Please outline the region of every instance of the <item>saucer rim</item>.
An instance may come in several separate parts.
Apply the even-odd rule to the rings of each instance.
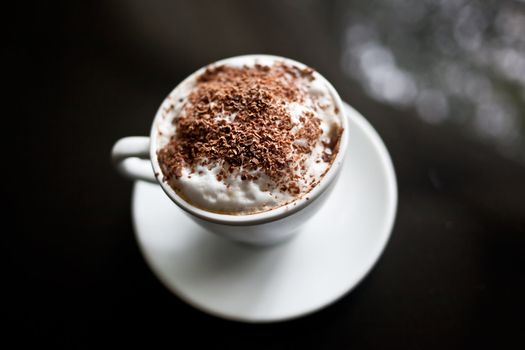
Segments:
[[[257,324],[264,324],[290,321],[313,314],[336,303],[356,288],[373,269],[381,257],[392,234],[396,217],[398,202],[398,190],[394,167],[388,150],[378,133],[368,121],[355,109],[343,101],[344,108],[349,110],[345,114],[360,126],[379,156],[381,165],[384,172],[383,181],[386,181],[389,201],[381,235],[378,239],[379,243],[375,251],[371,254],[372,258],[352,282],[348,283],[348,287],[343,289],[339,294],[325,302],[301,312],[290,313],[286,315],[267,317],[249,317],[234,315],[215,310],[194,301],[164,277],[163,273],[157,267],[142,243],[138,231],[137,217],[134,213],[134,200],[139,180],[135,182],[133,188],[131,205],[133,230],[140,250],[147,264],[161,283],[166,288],[181,300],[202,313],[214,316],[225,320],[244,323]]]

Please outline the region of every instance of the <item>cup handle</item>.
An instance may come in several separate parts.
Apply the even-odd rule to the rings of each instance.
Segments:
[[[114,145],[111,152],[111,160],[116,169],[125,177],[134,180],[141,180],[149,182],[156,183],[156,179],[149,158],[150,137],[126,137],[117,141]]]

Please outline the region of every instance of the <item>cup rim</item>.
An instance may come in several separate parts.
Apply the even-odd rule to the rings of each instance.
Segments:
[[[250,214],[238,214],[240,215],[216,213],[199,208],[189,203],[181,197],[162,179],[163,175],[157,157],[157,126],[162,114],[163,107],[167,100],[183,86],[205,71],[209,67],[231,63],[236,60],[254,60],[258,58],[263,60],[282,61],[303,68],[308,68],[305,64],[286,57],[263,54],[250,54],[225,58],[202,67],[191,74],[178,84],[163,101],[157,111],[152,124],[150,135],[150,158],[156,178],[162,189],[174,203],[186,212],[198,218],[212,223],[235,226],[254,225],[272,222],[289,216],[305,208],[321,196],[334,180],[342,164],[347,149],[349,133],[348,122],[343,103],[339,95],[330,82],[314,69],[313,75],[324,82],[333,98],[341,116],[341,121],[343,129],[341,136],[338,152],[330,167],[314,188],[303,196],[287,204],[261,212]]]

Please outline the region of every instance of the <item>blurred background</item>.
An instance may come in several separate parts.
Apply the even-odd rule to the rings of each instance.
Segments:
[[[525,1],[405,0],[344,1],[340,0],[225,1],[111,0],[106,2],[21,4],[7,16],[5,55],[9,63],[6,74],[12,91],[9,114],[22,122],[11,132],[19,149],[15,159],[18,171],[8,175],[9,182],[22,182],[24,186],[6,186],[7,199],[13,204],[14,233],[5,237],[13,312],[8,315],[23,341],[34,340],[62,347],[90,348],[107,338],[118,344],[157,341],[180,345],[183,339],[198,344],[243,344],[279,348],[308,344],[317,348],[359,347],[456,348],[471,346],[523,346],[525,300],[525,90]],[[222,58],[249,53],[264,53],[286,56],[308,64],[329,79],[344,98],[367,118],[380,134],[391,153],[399,184],[399,207],[395,230],[383,257],[366,280],[347,297],[322,312],[294,322],[260,327],[222,321],[198,312],[173,296],[155,279],[143,261],[133,235],[130,213],[131,184],[120,178],[109,165],[109,149],[119,137],[147,134],[154,114],[161,101],[180,80],[202,66]],[[189,336],[190,329],[198,329],[207,336],[197,339]]]

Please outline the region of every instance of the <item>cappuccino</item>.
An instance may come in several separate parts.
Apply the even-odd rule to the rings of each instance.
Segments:
[[[210,65],[200,74],[185,82],[168,97],[162,108],[162,116],[157,125],[157,156],[163,180],[183,199],[196,207],[212,212],[237,215],[251,214],[265,211],[291,203],[305,196],[318,184],[329,169],[338,151],[342,130],[342,114],[325,80],[310,68],[297,66],[278,59],[245,58],[222,65]]]

